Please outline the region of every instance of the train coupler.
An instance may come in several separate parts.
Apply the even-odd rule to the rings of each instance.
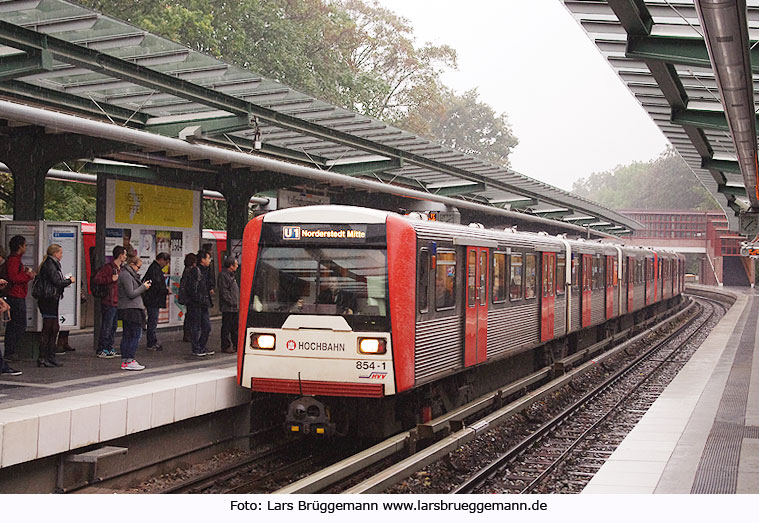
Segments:
[[[336,424],[331,421],[327,407],[322,403],[314,398],[309,396],[303,396],[291,402],[288,407],[285,423],[285,428],[288,433],[293,434],[299,434],[304,436],[311,435],[319,437],[328,437],[336,435]]]

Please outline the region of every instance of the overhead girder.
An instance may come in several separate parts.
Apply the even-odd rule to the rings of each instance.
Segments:
[[[341,131],[323,126],[286,114],[250,102],[147,67],[71,43],[50,35],[46,35],[0,20],[0,42],[26,52],[48,51],[58,60],[115,78],[117,82],[126,82],[151,89],[208,107],[224,110],[236,115],[257,117],[279,127],[297,131],[304,134],[375,154],[397,159],[459,178],[489,185],[503,190],[515,192],[560,206],[566,204],[559,199],[527,188],[487,178],[467,170],[390,146],[386,143],[379,143]],[[341,146],[331,147],[316,147],[312,150],[318,154],[327,154],[335,149],[339,151]],[[405,140],[388,140],[397,145]],[[410,141],[417,141],[417,137],[410,137]]]

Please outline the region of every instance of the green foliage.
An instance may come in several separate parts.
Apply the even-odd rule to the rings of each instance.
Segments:
[[[459,96],[443,85],[439,77],[446,68],[456,68],[456,51],[445,45],[416,45],[410,22],[371,0],[173,0],[79,0],[81,4],[120,18],[197,50],[251,70],[323,100],[387,122],[499,164],[508,165],[508,155],[517,142],[504,115],[496,115],[491,107],[479,101],[475,89]]]
[[[45,202],[44,219],[54,221],[87,221],[94,222],[96,218],[96,187],[92,185],[48,180],[45,184]]]
[[[226,230],[226,218],[227,206],[225,201],[204,199],[202,205],[202,227],[205,229],[222,230]]]
[[[694,210],[704,210],[719,209],[718,204],[701,184],[687,165],[672,148],[668,148],[656,159],[646,162],[635,162],[629,165],[619,166],[610,171],[595,173],[574,183],[572,192],[595,201],[612,209],[662,210],[671,209]]]

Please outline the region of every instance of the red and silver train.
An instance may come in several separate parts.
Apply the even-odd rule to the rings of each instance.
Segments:
[[[378,435],[428,420],[493,388],[518,379],[604,337],[679,298],[683,288],[684,258],[670,252],[507,230],[494,230],[408,218],[389,212],[346,206],[315,206],[274,211],[250,221],[245,231],[242,268],[238,366],[238,382],[256,392],[281,395],[287,405],[286,430],[303,434],[340,434],[350,427]]]

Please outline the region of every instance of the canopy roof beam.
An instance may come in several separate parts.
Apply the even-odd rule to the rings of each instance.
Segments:
[[[278,126],[371,153],[401,160],[405,162],[463,179],[480,183],[560,206],[565,204],[560,200],[532,190],[489,178],[451,165],[344,132],[319,125],[247,101],[113,56],[0,20],[0,42],[17,49],[29,52],[49,51],[56,59],[148,88],[186,100],[229,112],[236,115],[257,117]]]

